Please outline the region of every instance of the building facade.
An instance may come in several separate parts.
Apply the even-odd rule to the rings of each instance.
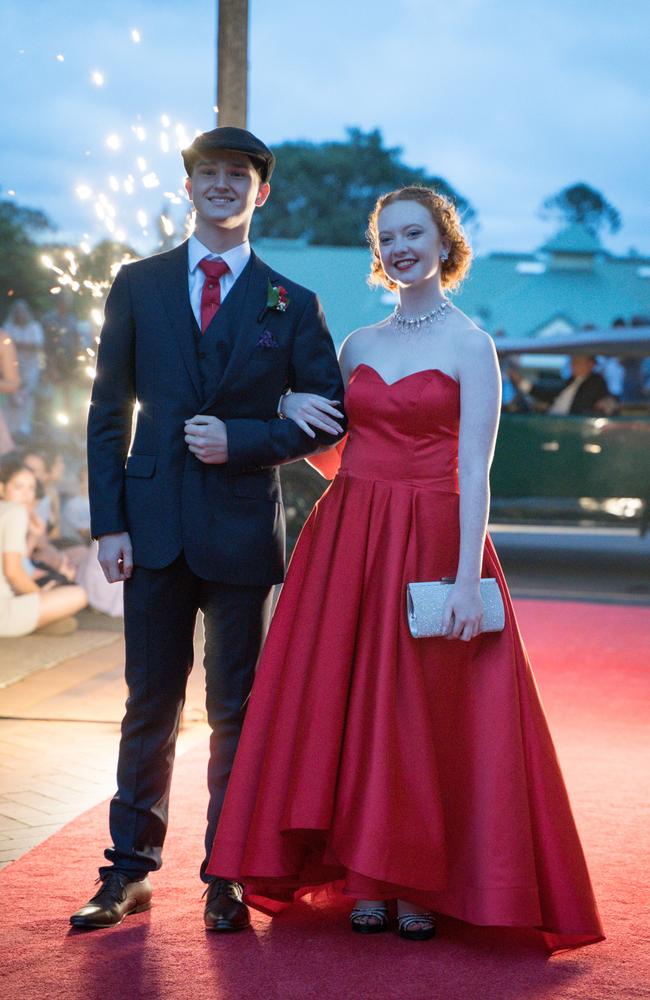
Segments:
[[[496,252],[477,257],[461,289],[453,296],[454,302],[480,326],[492,334],[519,338],[571,332],[589,326],[605,329],[621,318],[628,324],[634,317],[650,317],[650,257],[635,255],[615,256],[606,249],[597,237],[580,225],[570,225],[560,231],[537,250],[528,254]],[[354,329],[373,323],[386,316],[396,301],[392,294],[367,285],[371,257],[367,248],[310,246],[298,241],[264,240],[256,243],[256,249],[271,266],[317,292],[323,304],[332,334],[337,345]]]

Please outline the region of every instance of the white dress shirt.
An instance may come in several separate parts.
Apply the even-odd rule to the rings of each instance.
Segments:
[[[229,269],[220,279],[221,303],[222,303],[249,261],[251,250],[249,241],[247,240],[235,247],[221,253],[215,253],[211,251],[200,242],[193,233],[188,240],[188,275],[190,303],[198,325],[201,326],[201,299],[204,282],[206,277],[199,264],[203,259],[216,260],[222,260],[227,264]]]
[[[556,397],[547,411],[550,414],[560,414],[565,415],[569,413],[575,397],[579,388],[585,380],[587,376],[576,376]]]

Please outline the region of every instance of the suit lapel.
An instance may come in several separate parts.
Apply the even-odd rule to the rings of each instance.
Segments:
[[[227,296],[215,319],[219,323],[223,322],[224,326],[219,333],[225,336],[230,335],[233,348],[227,365],[215,391],[203,406],[203,412],[212,406],[226,385],[234,380],[240,370],[244,368],[259,340],[261,325],[264,320],[268,281],[273,272],[251,251],[251,257],[244,271]]]
[[[200,400],[202,396],[201,380],[195,344],[193,316],[189,295],[188,266],[188,245],[186,241],[160,259],[165,265],[159,276],[159,284],[161,295],[173,332],[177,338],[184,361],[193,384]]]

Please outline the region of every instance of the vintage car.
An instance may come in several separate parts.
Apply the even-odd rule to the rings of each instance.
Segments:
[[[542,412],[510,412],[504,406],[491,473],[491,521],[634,526],[644,535],[650,519],[650,395],[647,383],[640,397],[629,403],[620,401],[612,414],[554,415]],[[599,358],[646,359],[650,356],[650,327],[631,327],[522,340],[506,339],[496,342],[503,372],[514,361],[520,370],[534,379],[555,377],[571,355],[595,355]]]
[[[634,528],[645,534],[650,517],[650,396],[647,403],[620,404],[613,415],[555,416],[538,412],[502,412],[491,476],[491,523],[565,524],[570,525],[614,525]],[[562,375],[570,354],[595,354],[603,358],[650,357],[650,328],[628,328],[522,340],[506,339],[496,342],[503,369],[515,358],[524,374],[562,386]],[[282,479],[286,508],[288,548],[290,552],[306,517],[328,484],[304,461],[283,466]]]

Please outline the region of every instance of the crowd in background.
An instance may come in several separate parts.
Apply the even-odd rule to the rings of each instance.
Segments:
[[[90,517],[84,449],[86,416],[96,344],[93,326],[76,318],[74,296],[62,289],[52,308],[37,319],[26,302],[14,301],[3,324],[0,345],[0,638],[28,634],[37,630],[62,635],[77,627],[76,613],[88,605],[95,611],[115,617],[122,615],[122,584],[107,584],[96,557],[97,546],[90,536]],[[508,357],[502,363],[504,409],[515,412],[578,413],[610,416],[626,406],[650,406],[650,359],[601,357],[586,354],[571,356],[559,378],[526,378],[516,358]],[[613,327],[650,325],[646,317],[634,317],[628,322],[618,318]]]
[[[87,477],[84,452],[84,432],[96,344],[91,324],[77,320],[73,296],[64,289],[57,297],[53,308],[37,319],[25,301],[14,301],[2,326],[0,356],[0,638],[24,635],[38,630],[63,635],[77,628],[76,614],[86,606],[113,617],[122,615],[122,584],[108,585],[97,561],[96,543],[91,540]]]

